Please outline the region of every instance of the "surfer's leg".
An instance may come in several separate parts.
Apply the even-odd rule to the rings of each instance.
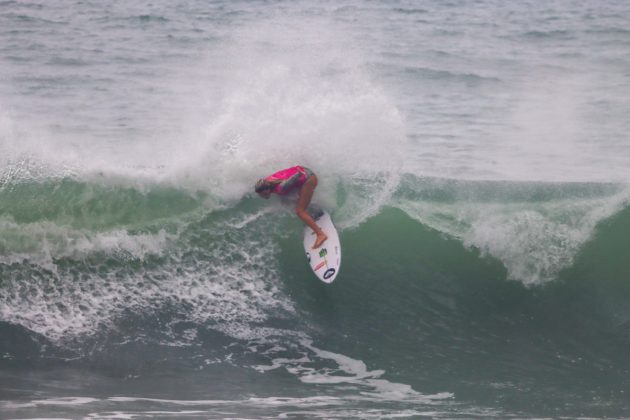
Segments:
[[[315,249],[320,247],[327,238],[326,234],[321,229],[312,218],[307,211],[308,206],[313,196],[314,190],[317,185],[317,178],[315,175],[311,175],[308,179],[302,186],[299,191],[298,201],[296,207],[296,213],[300,219],[312,229],[316,233],[317,237],[315,242],[312,248]]]

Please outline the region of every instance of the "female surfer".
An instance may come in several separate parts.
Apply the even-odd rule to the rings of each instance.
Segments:
[[[296,207],[296,213],[299,218],[314,231],[317,236],[312,249],[319,248],[327,238],[327,236],[308,213],[307,209],[312,197],[318,181],[316,175],[309,169],[299,165],[281,170],[271,175],[257,181],[255,185],[255,192],[262,197],[266,199],[273,193],[280,195],[286,195],[291,192],[297,190],[298,192],[298,199]]]

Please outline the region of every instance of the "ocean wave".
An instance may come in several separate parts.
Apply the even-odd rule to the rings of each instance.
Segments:
[[[280,205],[245,198],[234,206],[205,212],[185,222],[175,236],[166,238],[156,251],[127,258],[107,249],[93,250],[81,256],[57,255],[54,271],[27,261],[0,262],[0,334],[21,338],[6,341],[2,351],[12,360],[21,360],[20,348],[31,354],[39,348],[61,349],[80,361],[101,365],[109,371],[125,370],[126,357],[136,358],[139,347],[167,365],[198,371],[228,366],[262,375],[289,375],[305,387],[317,387],[320,397],[335,396],[326,415],[351,412],[353,404],[371,405],[385,413],[416,412],[432,408],[449,412],[457,391],[421,380],[428,365],[475,357],[505,344],[506,331],[531,331],[545,318],[546,328],[527,343],[540,358],[552,357],[559,373],[576,367],[572,337],[549,349],[547,338],[556,331],[574,331],[571,327],[585,323],[607,331],[623,342],[630,316],[622,299],[628,294],[621,277],[615,280],[609,274],[628,270],[622,231],[630,219],[623,203],[624,185],[511,183],[425,179],[406,175],[389,203],[361,224],[341,230],[345,267],[333,286],[325,289],[310,273],[299,243],[300,222]],[[481,361],[517,374],[524,365],[508,355],[499,360],[493,355]],[[14,411],[48,405],[28,400],[10,408]],[[405,363],[418,357],[419,347],[425,364],[412,369]],[[580,240],[548,246],[564,234]],[[171,411],[180,403],[146,402]],[[215,403],[198,402],[198,411],[211,410]],[[521,392],[517,386],[494,383],[493,387],[506,386],[507,392]],[[558,256],[569,255],[569,260],[552,260],[541,252]],[[594,352],[597,364],[612,356]],[[253,412],[268,403],[263,399],[251,405]],[[481,368],[470,373],[477,380],[484,375]],[[600,250],[606,253],[618,257],[601,260]],[[293,412],[292,400],[286,400],[286,412]],[[537,234],[518,235],[519,227]],[[485,412],[485,416],[501,417],[499,412]],[[477,236],[487,228],[492,235]],[[133,375],[148,375],[141,368]],[[395,403],[398,412],[385,407]],[[550,262],[550,271],[540,270]]]
[[[545,40],[549,39],[562,40],[570,40],[576,38],[576,32],[568,30],[550,30],[546,31],[540,30],[533,31],[529,31],[522,34],[523,37],[528,38],[534,40]]]
[[[441,70],[425,67],[405,67],[404,72],[410,75],[427,79],[466,83],[467,85],[494,84],[502,81],[498,77],[484,76],[473,73],[462,73],[445,70]]]
[[[556,279],[561,271],[571,266],[576,256],[597,231],[599,224],[624,209],[630,199],[627,185],[611,183],[557,183],[490,181],[468,181],[418,177],[408,174],[401,177],[386,173],[381,176],[323,174],[314,202],[330,210],[338,227],[343,230],[356,228],[388,206],[400,208],[419,222],[502,262],[508,270],[508,277],[528,285],[543,284]],[[292,213],[292,200],[273,200],[269,203],[250,198],[248,192],[238,201],[226,201],[202,191],[191,191],[187,187],[170,184],[140,183],[135,187],[125,178],[102,179],[94,183],[66,177],[39,182],[45,172],[15,171],[5,177],[0,192],[0,230],[4,232],[0,248],[3,262],[38,261],[50,268],[58,258],[79,258],[100,252],[142,259],[145,253],[156,254],[189,226],[219,211],[233,216],[224,222],[236,230],[246,229],[277,211],[277,218]]]
[[[626,185],[620,184],[484,182],[430,179],[424,180],[413,177],[407,177],[397,192],[394,203],[412,217],[430,227],[459,239],[465,244],[501,261],[507,269],[509,278],[519,281],[527,285],[540,285],[557,279],[562,270],[570,267],[582,246],[592,238],[598,224],[622,210],[630,201],[630,193]]]

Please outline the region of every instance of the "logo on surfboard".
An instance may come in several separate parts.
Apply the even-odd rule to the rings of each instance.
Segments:
[[[314,271],[317,271],[325,265],[326,265],[326,262],[324,261],[322,261],[313,268]]]

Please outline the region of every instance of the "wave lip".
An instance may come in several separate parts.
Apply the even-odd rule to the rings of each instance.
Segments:
[[[510,279],[519,281],[528,286],[541,285],[557,279],[560,272],[571,266],[584,244],[592,238],[600,223],[625,208],[630,201],[630,188],[622,184],[514,182],[445,180],[433,178],[421,179],[407,174],[395,195],[393,203],[409,215],[427,226],[461,240],[466,246],[478,249],[484,255],[497,259],[503,263]]]

